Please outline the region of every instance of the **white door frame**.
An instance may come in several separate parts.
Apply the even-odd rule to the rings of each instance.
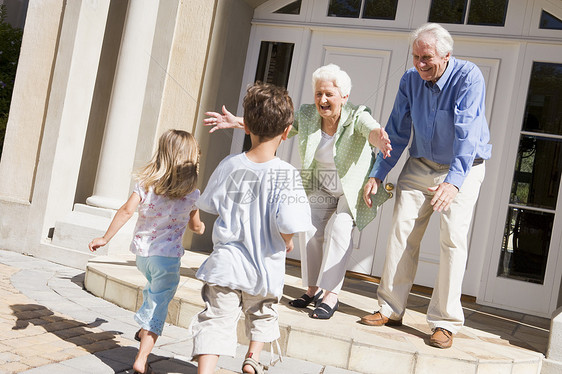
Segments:
[[[553,8],[552,14],[558,14],[559,5],[549,0],[536,0],[527,3],[509,2],[506,26],[501,29],[490,27],[462,25],[447,25],[448,30],[456,34],[454,56],[472,61],[481,67],[487,83],[487,115],[493,147],[491,160],[486,162],[486,174],[474,215],[470,238],[469,253],[462,293],[476,296],[479,303],[546,316],[548,312],[531,310],[527,300],[522,307],[499,303],[495,295],[502,292],[495,286],[494,274],[500,249],[519,133],[510,129],[522,123],[527,87],[520,85],[520,77],[529,77],[531,55],[538,53],[543,61],[553,54],[550,47],[561,48],[558,37],[562,31],[539,30],[536,25],[541,9]],[[413,12],[399,12],[399,19],[386,31],[367,28],[386,25],[386,21],[361,20],[357,21],[326,17],[315,8],[319,4],[325,4],[327,0],[315,3],[310,0],[304,0],[299,16],[269,13],[279,6],[287,4],[289,0],[269,1],[256,10],[248,50],[238,113],[242,113],[242,101],[247,85],[253,81],[257,65],[260,42],[264,40],[295,43],[288,88],[297,108],[302,103],[311,103],[310,75],[315,68],[329,61],[330,53],[358,48],[354,41],[384,35],[391,37],[407,37],[409,28],[424,23],[430,1],[413,2],[409,1],[399,2],[403,6],[412,6]],[[359,247],[369,247],[373,260],[371,274],[381,275],[394,203],[392,199],[384,205],[375,221],[365,229],[361,235],[354,238]],[[370,104],[376,119],[384,126],[391,110],[399,79],[388,81],[383,98]],[[552,288],[548,294],[548,311],[556,305],[562,274],[562,256],[557,256],[547,270],[547,276]],[[301,165],[294,139],[282,144],[278,154],[284,159],[291,160],[297,168]],[[423,263],[424,257],[422,248],[420,266],[415,283],[433,286],[432,273]],[[553,230],[551,248],[560,249],[562,227],[558,219]],[[405,159],[405,153],[385,181],[395,184]],[[435,228],[431,222],[421,247],[433,246]],[[244,136],[243,132],[235,132],[231,152],[240,152]],[[427,257],[430,268],[436,264],[435,254]],[[363,263],[367,259],[360,248],[358,255]],[[348,26],[358,22],[366,27],[362,29]],[[539,38],[551,39],[553,43],[534,41]],[[474,29],[475,37],[466,34]],[[410,55],[410,50],[397,52]],[[410,56],[406,68],[412,66]],[[325,35],[333,35],[332,42]],[[439,221],[437,215],[431,221]],[[512,36],[504,38],[504,33]]]

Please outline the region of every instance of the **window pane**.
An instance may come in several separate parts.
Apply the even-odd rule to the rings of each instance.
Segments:
[[[558,135],[562,135],[562,64],[534,62],[532,70],[526,106],[526,114],[523,126],[523,130],[528,131]]]
[[[431,4],[430,12],[429,17],[429,22],[445,23],[458,24],[463,24],[466,10],[466,0],[433,0]]]
[[[301,4],[302,0],[298,0],[291,3],[281,8],[273,13],[284,14],[296,15],[300,14]]]
[[[274,84],[286,88],[288,83],[294,45],[293,43],[274,42],[268,41],[262,41],[261,43],[258,61],[255,78],[255,81],[260,81]],[[249,135],[246,135],[243,146],[243,151],[248,151],[251,147],[251,141]]]
[[[260,81],[274,84],[286,88],[288,83],[290,69],[294,45],[293,43],[289,43],[262,41],[261,43],[258,63],[256,71],[255,81]]]
[[[328,12],[328,16],[340,17],[357,18],[359,17],[360,10],[361,0],[330,0]]]
[[[363,11],[363,18],[370,19],[379,19],[394,20],[396,16],[397,6],[398,0],[366,0]]]
[[[556,209],[557,198],[562,170],[562,140],[557,140],[541,138],[534,136],[522,135],[520,140],[510,198],[510,202],[514,204],[530,206],[548,209]]]
[[[504,27],[508,1],[506,0],[472,0],[471,2],[468,20],[468,24],[475,25],[500,26]]]
[[[548,256],[550,241],[554,218],[554,214],[530,211],[522,209],[510,208],[508,212],[497,275],[500,276],[534,283],[543,284]]]
[[[541,14],[540,24],[539,28],[541,29],[545,29],[562,30],[562,20],[543,10]]]

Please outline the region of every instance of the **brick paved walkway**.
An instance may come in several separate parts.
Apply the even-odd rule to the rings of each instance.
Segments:
[[[139,343],[124,337],[123,331],[107,331],[100,327],[110,322],[103,317],[97,317],[91,322],[87,323],[55,311],[20,292],[13,285],[11,280],[21,269],[0,263],[0,373],[64,373],[68,372],[81,373],[95,373],[112,372],[132,373],[131,366]],[[158,354],[152,358],[154,368],[159,367],[164,372],[196,373],[196,365],[169,357],[163,357]],[[80,271],[73,269],[66,269],[72,273],[77,273],[73,278],[74,283],[68,280],[66,287],[68,292],[76,294],[76,290],[83,294],[80,299],[86,300],[92,298],[94,302],[106,303],[82,290]],[[22,259],[32,262],[42,262],[39,260],[22,256]],[[227,374],[234,372],[220,368],[217,373]],[[50,298],[45,290],[36,289],[35,292],[43,292],[43,296]],[[107,302],[106,308],[109,313],[114,306]],[[80,301],[77,301],[75,311],[80,311]],[[154,351],[163,354],[163,346]],[[32,285],[38,279],[30,279],[28,284]],[[86,357],[96,358],[97,365]],[[53,290],[53,297],[58,294]],[[15,256],[8,253],[9,258]],[[81,369],[80,362],[84,364]],[[55,281],[61,278],[55,277]]]
[[[67,267],[10,251],[0,250],[0,374],[22,373],[29,374],[78,374],[82,373],[101,374],[109,373],[128,374],[133,373],[132,366],[139,344],[133,338],[138,327],[133,318],[134,313],[93,295],[83,289],[84,271]],[[196,364],[190,361],[192,343],[185,328],[166,324],[163,335],[159,338],[149,360],[156,373],[168,373],[196,374]],[[285,358],[282,362],[269,369],[268,374],[359,374],[350,371],[290,358]],[[235,358],[221,357],[216,374],[230,374],[239,372],[247,347],[240,345]],[[262,361],[267,362],[270,354],[264,352]]]

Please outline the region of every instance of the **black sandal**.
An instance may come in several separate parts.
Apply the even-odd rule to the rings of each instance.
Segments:
[[[147,363],[145,367],[145,369],[144,373],[141,373],[137,371],[133,371],[133,374],[155,374],[151,366]]]
[[[135,340],[139,342],[141,341],[140,334],[140,333],[142,329],[140,329],[135,333],[134,338]]]
[[[309,304],[313,303],[316,307],[316,305],[321,296],[323,292],[321,289],[320,292],[319,292],[313,296],[308,296],[305,292],[300,298],[296,299],[293,300],[289,302],[289,305],[294,307],[297,308],[306,308]]]
[[[332,309],[329,305],[325,304],[327,303],[322,303],[317,307],[314,310],[311,316],[312,318],[319,319],[330,319],[338,308],[339,304],[338,300]]]

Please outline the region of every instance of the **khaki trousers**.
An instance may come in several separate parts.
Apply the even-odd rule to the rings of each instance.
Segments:
[[[416,273],[419,255],[420,243],[434,209],[430,204],[433,194],[427,187],[435,186],[443,182],[448,173],[449,165],[439,164],[423,158],[409,158],[406,163],[397,182],[396,197],[392,226],[387,248],[385,264],[377,294],[381,313],[392,319],[400,319],[404,314],[408,296]],[[427,314],[427,320],[431,328],[442,327],[456,334],[463,325],[464,316],[460,300],[462,284],[467,259],[468,243],[468,233],[474,208],[485,173],[485,163],[473,166],[449,209],[440,213],[440,255],[439,270]]]
[[[238,320],[243,312],[247,338],[253,341],[268,343],[279,339],[280,333],[278,322],[278,313],[276,309],[279,299],[272,295],[265,296],[253,295],[226,287],[205,283],[200,291],[205,304],[205,309],[193,317],[191,325],[189,329],[193,337],[193,345],[192,356],[195,357],[204,354],[210,354],[223,355],[235,357],[237,344],[237,332]]]

